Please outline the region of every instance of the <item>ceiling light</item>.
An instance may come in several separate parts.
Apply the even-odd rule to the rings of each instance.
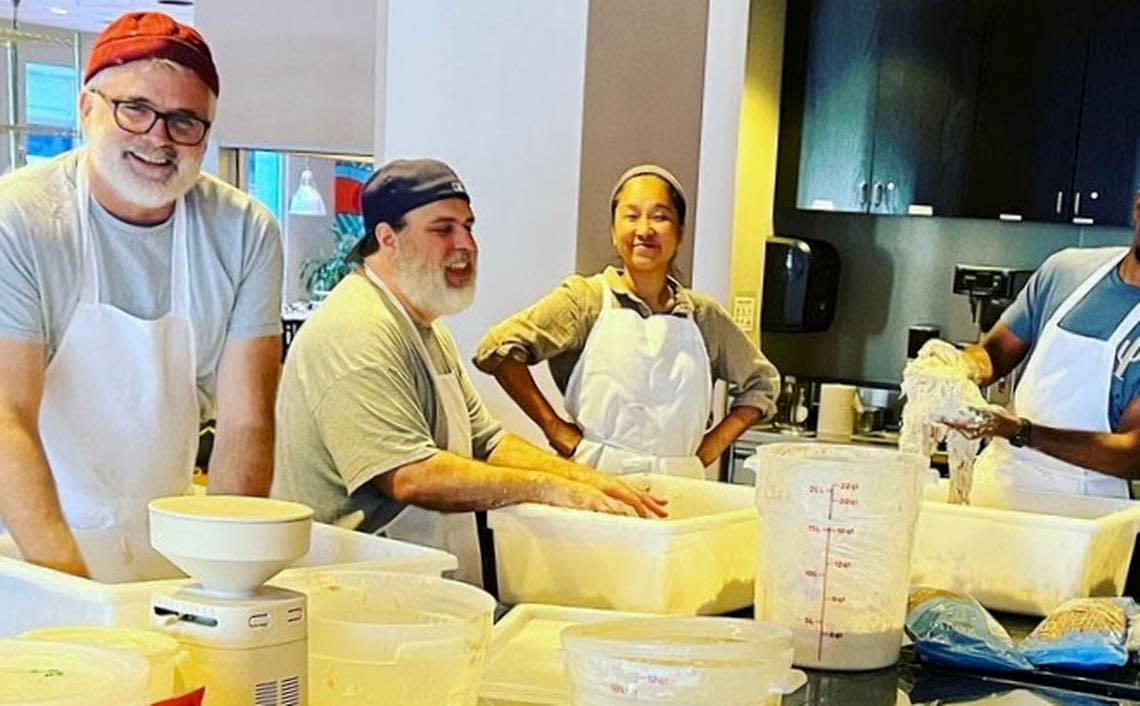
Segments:
[[[53,6],[48,9],[51,14],[61,16],[69,14],[69,10],[57,6]]]

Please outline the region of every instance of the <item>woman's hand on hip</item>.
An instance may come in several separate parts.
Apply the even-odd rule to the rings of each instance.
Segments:
[[[566,458],[572,458],[582,438],[582,432],[577,426],[562,419],[558,418],[544,430],[547,440],[557,453]]]

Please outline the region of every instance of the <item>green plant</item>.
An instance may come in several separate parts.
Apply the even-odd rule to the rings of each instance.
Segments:
[[[307,259],[302,263],[300,270],[300,280],[312,299],[319,299],[329,292],[338,282],[352,270],[354,264],[348,261],[348,256],[351,250],[364,235],[364,226],[361,218],[338,216],[330,230],[333,235],[334,243],[333,253],[322,251],[321,256]]]

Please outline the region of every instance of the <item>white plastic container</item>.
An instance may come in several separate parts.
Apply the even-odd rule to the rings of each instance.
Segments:
[[[763,534],[756,583],[756,616],[792,630],[796,666],[838,670],[870,670],[892,665],[899,659],[909,588],[911,546],[928,460],[918,455],[845,445],[788,443],[761,446],[755,456],[758,469],[756,492]]]
[[[24,562],[10,535],[0,535],[0,632],[0,636],[14,635],[29,629],[48,626],[91,624],[143,628],[150,627],[150,598],[155,591],[172,591],[191,582],[166,561],[154,566],[154,580],[114,584],[84,579]],[[434,549],[351,531],[329,525],[313,523],[309,553],[279,576],[285,577],[304,573],[312,567],[347,566],[433,575],[439,575],[458,566],[454,555]],[[93,543],[91,535],[79,533],[77,539],[85,556],[115,550],[97,537]]]
[[[479,682],[496,602],[489,594],[469,585],[436,577],[379,572],[320,570],[288,582],[288,587],[306,593],[308,601],[309,706],[474,706],[477,701]]]
[[[136,654],[117,650],[64,643],[0,639],[0,706],[144,706],[149,703],[147,699],[148,667],[146,660]]]
[[[507,604],[530,602],[651,613],[688,614],[720,614],[747,607],[752,601],[757,535],[757,516],[750,488],[672,476],[635,474],[622,477],[626,482],[649,484],[653,492],[669,499],[667,519],[646,519],[611,515],[533,504],[518,505],[488,512],[488,525],[493,531],[500,599]]]
[[[794,692],[806,682],[806,675],[792,668],[791,632],[773,624],[741,619],[700,617],[670,617],[607,622],[571,627],[561,632],[566,654],[566,672],[575,706],[624,706],[635,703],[667,703],[676,706],[779,706],[783,695]]]
[[[948,482],[927,487],[925,502],[918,521],[912,565],[912,582],[967,593],[990,609],[1042,616],[1070,598],[1122,595],[1140,521],[1140,503],[1130,500],[1023,491],[1009,493],[994,485],[974,484],[970,506],[947,504]]]
[[[514,607],[493,629],[479,694],[479,706],[565,705],[570,703],[570,688],[565,677],[561,641],[561,632],[570,626],[623,619],[655,617],[631,613],[537,604],[522,604]]]
[[[21,634],[19,639],[79,644],[127,651],[145,658],[149,667],[149,677],[147,689],[147,702],[154,702],[170,698],[176,693],[175,671],[182,653],[178,641],[173,637],[156,631],[102,626],[65,626],[32,630]]]

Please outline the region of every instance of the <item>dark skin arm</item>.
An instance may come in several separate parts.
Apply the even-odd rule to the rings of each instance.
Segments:
[[[538,425],[554,450],[563,457],[571,457],[582,439],[581,430],[575,425],[561,418],[554,409],[538,387],[527,365],[511,359],[505,359],[494,372],[496,380],[527,416]]]
[[[1056,428],[1033,424],[1030,447],[1063,461],[1125,479],[1140,478],[1140,400],[1135,400],[1126,408],[1116,432],[1097,432]],[[984,386],[1002,378],[1019,365],[1030,347],[1000,322],[979,343],[962,351],[962,355],[979,385]],[[996,437],[1010,439],[1019,431],[1020,419],[1002,408],[996,406],[973,410],[977,419],[968,422],[947,420],[947,425],[960,431],[971,438]]]
[[[985,335],[979,343],[967,347],[960,353],[969,369],[971,378],[981,387],[987,386],[1009,374],[1022,362],[1029,350],[1029,344],[1017,336],[1003,323],[999,322]]]
[[[1132,401],[1126,408],[1116,432],[1099,432],[1061,429],[1033,424],[1031,435],[1030,447],[1066,462],[1128,480],[1140,478],[1140,399]],[[970,423],[948,422],[948,426],[955,428],[972,438],[999,436],[1008,439],[1015,435],[1020,425],[1019,419],[999,406],[976,410],[978,420]]]
[[[745,431],[753,425],[759,422],[763,414],[760,409],[748,406],[740,406],[731,410],[720,423],[706,433],[695,454],[706,467],[720,456]]]

